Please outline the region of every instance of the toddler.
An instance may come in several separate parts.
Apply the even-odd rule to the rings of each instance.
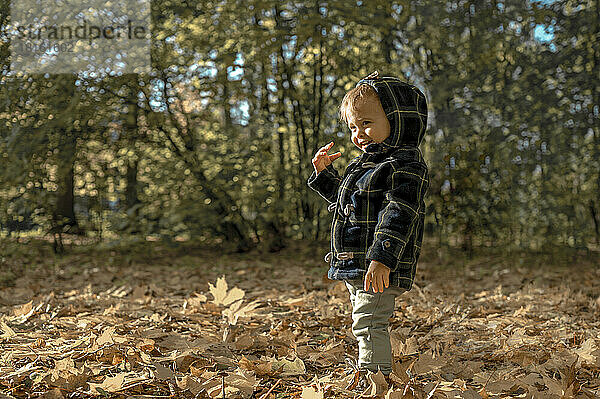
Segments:
[[[392,372],[392,358],[389,331],[389,319],[394,313],[395,296],[411,289],[421,248],[425,210],[424,197],[429,186],[428,169],[419,147],[427,128],[427,105],[425,96],[418,88],[393,77],[381,76],[376,72],[360,80],[345,96],[340,106],[340,120],[345,122],[350,130],[352,143],[362,151],[361,155],[351,160],[341,178],[331,163],[342,155],[338,152],[330,154],[333,141],[319,149],[312,160],[314,171],[308,180],[308,186],[329,202],[328,210],[334,212],[331,227],[331,250],[324,258],[331,265],[327,274],[330,279],[344,281],[350,293],[352,308],[352,330],[358,341],[358,366],[361,370],[380,371],[387,376]]]

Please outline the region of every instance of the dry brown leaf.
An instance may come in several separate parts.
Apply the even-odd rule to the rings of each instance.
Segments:
[[[287,377],[297,375],[301,375],[306,373],[306,368],[304,363],[301,359],[297,357],[292,360],[284,359],[286,358],[280,359],[271,358],[267,357],[262,359],[269,361],[271,365],[273,371],[276,371],[277,375],[283,377]]]
[[[4,334],[0,335],[1,338],[11,338],[16,336],[17,335],[5,322],[0,320],[0,331],[1,329],[3,333]]]
[[[329,366],[333,364],[337,364],[343,360],[344,354],[344,348],[341,342],[330,341],[325,347],[314,352],[309,355],[309,360],[318,363],[322,366]]]
[[[64,397],[60,389],[56,388],[55,388],[46,392],[37,398],[40,399],[64,399]]]
[[[76,389],[81,386],[84,386],[88,379],[92,374],[90,369],[83,365],[79,369],[75,367],[74,361],[70,358],[65,358],[56,361],[53,369],[45,375],[44,379],[47,384],[52,387],[56,387],[71,391]]]
[[[481,398],[480,394],[476,391],[472,389],[468,389],[464,391],[463,390],[460,394],[460,397],[464,399],[481,399]]]
[[[242,358],[239,362],[239,367],[246,370],[252,371],[256,373],[256,375],[262,376],[267,375],[272,375],[272,371],[271,362],[263,360],[249,360],[246,356],[242,356]]]
[[[139,301],[143,303],[147,303],[150,302],[151,298],[150,296],[146,295],[146,293],[149,289],[150,288],[146,285],[141,285],[134,288],[131,297],[131,299],[135,301]]]
[[[473,378],[473,382],[480,384],[485,388],[486,392],[493,394],[497,394],[501,393],[505,391],[509,391],[517,382],[513,380],[509,379],[504,379],[504,377],[509,377],[507,373],[506,373],[501,370],[494,371],[483,371],[475,374]]]
[[[164,366],[157,362],[153,362],[152,364],[156,369],[155,378],[157,378],[161,380],[168,380],[174,377],[174,375],[173,371],[169,368]]]
[[[373,396],[378,396],[383,394],[388,391],[389,387],[387,382],[381,370],[378,370],[377,373],[368,372],[367,379],[370,383],[370,387],[368,391],[368,395]]]
[[[112,377],[106,377],[102,383],[94,383],[88,382],[89,387],[92,394],[101,394],[100,389],[107,392],[118,392],[122,387],[124,382],[125,376],[129,373],[119,373]]]
[[[312,387],[302,387],[301,399],[323,399],[324,397],[324,393]]]
[[[416,354],[419,352],[418,347],[418,342],[416,337],[412,336],[407,339],[405,343],[404,349],[402,354],[405,355],[409,355]]]
[[[202,309],[202,305],[207,302],[207,297],[203,294],[197,293],[193,293],[193,295],[185,300],[183,306],[184,313],[187,314],[193,313],[200,309]]]
[[[232,325],[236,325],[240,317],[242,318],[249,317],[255,314],[254,309],[261,305],[261,301],[255,301],[251,303],[247,304],[242,307],[242,301],[238,301],[234,303],[228,308],[224,310],[223,313],[227,318],[228,322]]]
[[[279,303],[284,306],[297,307],[304,306],[306,303],[306,298],[300,297],[302,298],[291,298],[284,300]]]
[[[405,394],[403,390],[389,390],[384,397],[386,399],[410,399],[414,397],[410,392],[410,391]]]
[[[393,363],[392,368],[392,372],[390,375],[393,381],[406,384],[411,380],[413,373],[412,368],[417,359],[411,359],[411,360],[403,362],[398,361]]]
[[[600,351],[597,346],[594,339],[588,338],[582,345],[579,349],[574,350],[574,353],[578,355],[579,357],[577,364],[577,366],[581,366],[582,363],[597,367],[600,366],[598,356],[600,353]]]
[[[225,377],[225,381],[226,385],[234,387],[244,394],[245,397],[250,397],[254,391],[260,383],[253,372],[248,371],[241,368],[239,368],[235,370],[235,372],[230,374]]]
[[[447,359],[444,357],[440,357],[434,358],[431,352],[430,351],[420,354],[418,359],[415,363],[413,367],[413,371],[415,375],[420,375],[428,373],[428,372],[437,370],[441,368],[446,365]]]
[[[33,300],[32,300],[28,302],[27,303],[15,306],[12,308],[12,312],[14,317],[26,316],[28,314],[33,311]]]
[[[228,286],[224,276],[217,278],[216,286],[212,285],[210,282],[208,283],[210,292],[213,296],[213,300],[214,304],[219,305],[227,306],[234,302],[239,300],[243,298],[245,294],[244,291],[236,287],[235,287],[228,291]]]
[[[115,335],[116,327],[114,326],[108,326],[103,330],[102,334],[98,337],[96,341],[96,345],[100,347],[104,346],[106,344],[114,344],[113,337],[114,333]]]
[[[186,375],[179,379],[176,379],[176,383],[180,390],[188,390],[195,395],[199,393],[205,387],[202,383],[203,380],[195,376],[191,375]]]

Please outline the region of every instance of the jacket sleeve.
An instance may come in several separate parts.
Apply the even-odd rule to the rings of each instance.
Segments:
[[[340,177],[337,171],[333,166],[333,164],[330,164],[318,174],[314,170],[307,182],[308,186],[329,202],[332,203],[336,201],[337,192],[342,179]]]
[[[385,191],[385,196],[382,208],[378,215],[378,221],[375,229],[373,242],[366,253],[367,267],[371,260],[375,260],[384,264],[393,271],[397,270],[402,255],[419,219],[419,213],[425,209],[424,197],[429,185],[427,165],[419,160],[409,163],[391,162],[390,174],[386,181],[388,185]]]

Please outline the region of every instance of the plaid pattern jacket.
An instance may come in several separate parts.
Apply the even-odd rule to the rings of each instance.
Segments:
[[[390,136],[380,143],[372,143],[365,148],[364,153],[350,162],[342,177],[331,164],[318,174],[314,171],[306,183],[329,203],[328,209],[334,213],[331,228],[331,251],[324,258],[330,265],[328,277],[334,280],[363,279],[371,260],[379,261],[390,268],[390,285],[411,290],[422,243],[425,209],[424,197],[429,187],[428,167],[418,146],[422,141],[427,125],[427,105],[425,96],[418,88],[392,77],[368,77],[360,80],[356,85],[369,84],[376,90],[390,124]]]

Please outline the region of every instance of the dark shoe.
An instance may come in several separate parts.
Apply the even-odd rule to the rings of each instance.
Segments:
[[[349,372],[353,374],[353,377],[349,383],[345,388],[350,391],[361,394],[365,393],[369,390],[371,386],[371,382],[368,380],[367,376],[373,373],[369,370],[365,369],[360,369],[356,370],[352,370]]]
[[[350,367],[346,373],[346,380],[351,374],[354,375],[350,378],[346,388],[347,390],[367,396],[373,391],[373,386],[374,382],[371,381],[374,375],[378,373],[364,368],[360,368],[355,360],[351,358],[346,358],[345,361]],[[392,386],[392,380],[390,376],[391,373],[385,374],[382,373],[388,388]],[[381,390],[381,380],[379,384]]]

